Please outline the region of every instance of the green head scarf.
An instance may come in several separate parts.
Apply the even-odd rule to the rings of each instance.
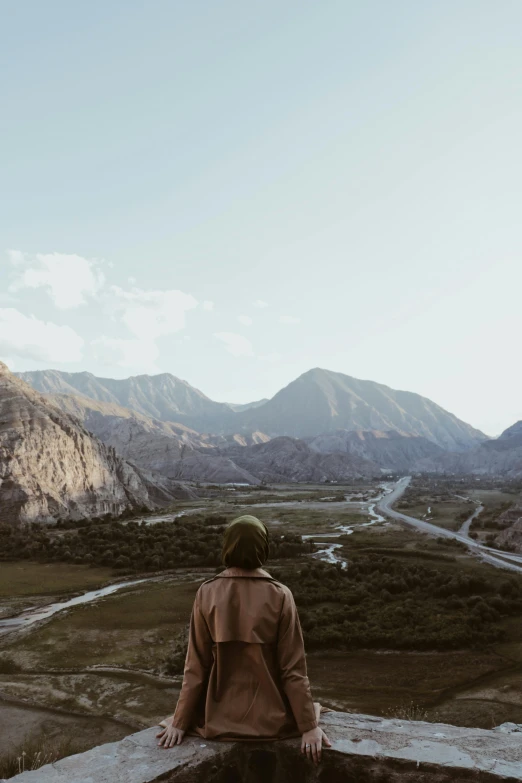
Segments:
[[[266,526],[258,519],[248,514],[235,519],[227,527],[224,534],[222,553],[223,563],[228,567],[238,567],[246,569],[254,569],[263,565],[268,558],[269,550],[269,535]]]

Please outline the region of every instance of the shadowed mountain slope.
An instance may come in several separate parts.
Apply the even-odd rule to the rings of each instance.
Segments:
[[[322,453],[341,452],[376,463],[381,467],[396,471],[407,471],[421,459],[429,457],[435,457],[445,452],[434,443],[426,438],[412,435],[403,435],[393,430],[384,432],[375,430],[369,431],[355,431],[339,430],[333,433],[326,433],[308,440],[311,449]]]

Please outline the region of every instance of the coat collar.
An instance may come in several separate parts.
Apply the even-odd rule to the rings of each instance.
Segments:
[[[270,574],[261,568],[252,569],[247,569],[236,567],[230,567],[215,576],[224,578],[233,577],[262,578],[272,578]]]

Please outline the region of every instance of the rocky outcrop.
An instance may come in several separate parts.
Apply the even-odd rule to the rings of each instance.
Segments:
[[[177,493],[185,495],[184,488],[138,470],[120,457],[113,448],[108,448],[84,428],[78,420],[59,411],[56,407],[21,380],[13,376],[5,365],[0,362],[0,521],[14,524],[32,521],[46,521],[61,518],[79,518],[107,513],[118,514],[128,509],[149,508],[171,501]]]
[[[339,430],[333,433],[325,433],[307,441],[313,450],[322,453],[340,452],[374,462],[384,469],[400,472],[410,470],[413,465],[423,458],[434,457],[444,453],[439,446],[423,437],[402,434],[395,431],[355,431]]]
[[[501,476],[516,479],[522,478],[522,422],[518,422],[504,432],[497,439],[486,441],[464,454],[449,453],[440,455],[432,459],[421,460],[414,468],[421,472],[428,472]]]
[[[485,435],[426,398],[414,393],[395,390],[387,386],[371,381],[360,380],[343,374],[317,368],[305,373],[279,392],[263,406],[237,415],[243,429],[250,431],[257,429],[270,435],[289,435],[295,437],[313,436],[342,429],[351,430],[394,430],[404,434],[424,437],[446,450],[466,450],[486,439]]]
[[[107,744],[12,778],[12,783],[143,783],[201,783],[307,783],[353,781],[360,783],[477,783],[515,783],[522,780],[522,746],[519,733],[503,727],[501,731],[455,727],[450,725],[387,719],[364,715],[330,712],[321,717],[321,723],[333,746],[323,749],[322,763],[316,768],[300,754],[300,738],[275,742],[214,742],[195,737],[187,737],[182,745],[166,751],[157,747],[156,728],[151,728],[129,736],[119,742]]]
[[[374,464],[365,460],[345,454],[322,454],[311,449],[309,445],[302,440],[286,437],[277,437],[267,442],[247,447],[229,447],[226,452],[238,465],[264,481],[273,482],[308,482],[341,481],[357,478],[382,475],[380,469]]]

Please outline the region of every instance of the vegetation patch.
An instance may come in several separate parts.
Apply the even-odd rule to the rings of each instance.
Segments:
[[[7,525],[0,526],[0,559],[8,560],[32,559],[42,563],[55,562],[112,567],[126,573],[168,570],[183,567],[206,566],[219,566],[221,562],[221,543],[227,517],[222,515],[199,517],[194,516],[148,525],[144,522],[94,522],[78,524],[74,527],[69,523],[64,531],[61,527],[49,529],[35,524],[28,529],[19,530]],[[302,541],[299,535],[291,533],[271,535],[270,552],[271,558],[289,558],[314,551],[314,543]]]
[[[433,565],[411,563],[395,558],[383,556],[360,556],[352,559],[347,569],[322,563],[315,563],[306,569],[281,572],[281,577],[291,588],[298,604],[307,645],[311,649],[345,649],[443,650],[481,647],[503,639],[502,618],[522,614],[522,579],[483,569],[477,574],[454,571],[452,576]]]

